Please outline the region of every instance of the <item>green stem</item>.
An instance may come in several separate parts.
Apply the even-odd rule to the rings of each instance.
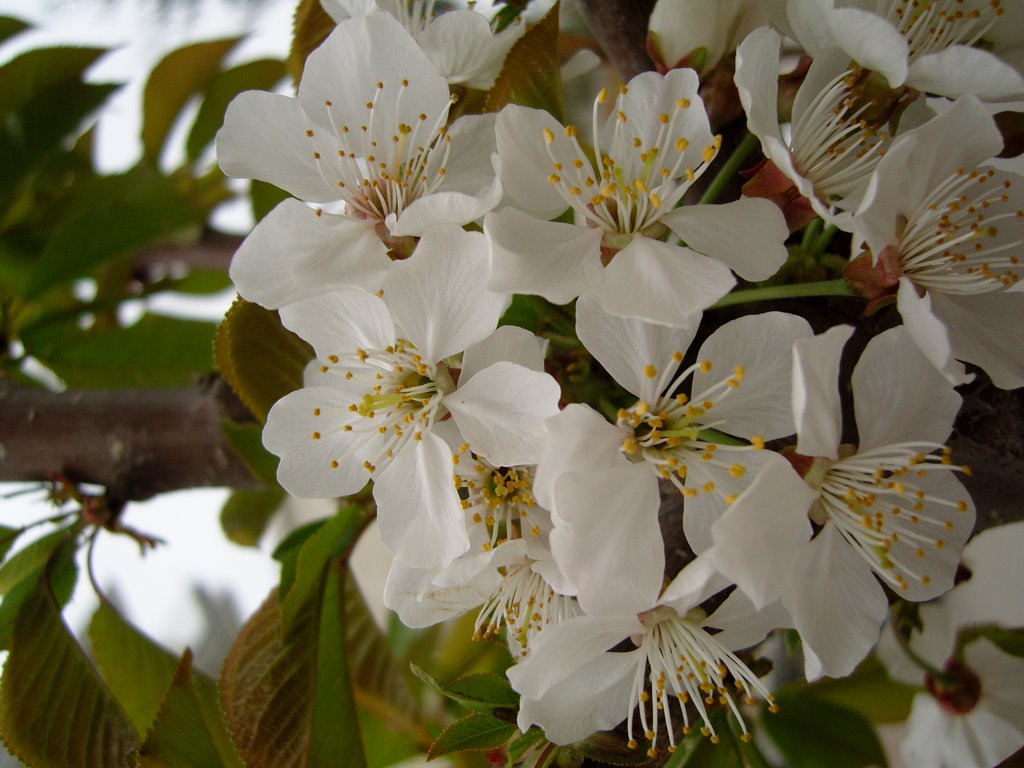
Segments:
[[[893,632],[899,645],[905,654],[919,667],[928,675],[937,681],[949,683],[953,682],[952,678],[947,674],[934,666],[922,657],[910,646],[909,639],[904,637],[901,632]]]
[[[838,229],[835,225],[829,223],[824,229],[813,245],[813,255],[817,256],[823,253],[831,241]]]
[[[825,296],[857,296],[849,287],[845,279],[794,284],[788,285],[775,285],[736,291],[727,295],[708,308],[716,309],[728,306],[766,300],[793,298]]]
[[[722,167],[700,199],[698,204],[706,204],[713,203],[732,179],[750,154],[759,143],[759,139],[753,133],[748,133],[746,137],[742,140]]]
[[[812,253],[812,248],[822,229],[823,223],[820,218],[816,218],[808,224],[804,231],[803,238],[801,244],[801,250],[808,254]]]

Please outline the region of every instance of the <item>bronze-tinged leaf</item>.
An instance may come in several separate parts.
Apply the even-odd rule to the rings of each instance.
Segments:
[[[303,73],[305,62],[310,53],[320,46],[336,25],[334,21],[321,5],[320,0],[301,0],[295,12],[292,44],[287,61],[288,71],[297,85],[300,81]]]
[[[304,367],[314,357],[310,346],[282,325],[277,313],[238,298],[229,310],[218,329],[214,346],[215,358],[218,368],[235,393],[252,413],[263,423],[271,406],[281,397],[302,386]]]
[[[139,768],[224,768],[225,763],[221,759],[205,721],[197,690],[193,680],[191,651],[187,649],[175,670],[168,690],[144,743],[137,754]]]
[[[558,45],[559,29],[559,3],[556,2],[542,20],[523,35],[509,51],[502,70],[487,97],[486,111],[497,112],[510,103],[546,110],[558,120],[562,122],[564,109]]]
[[[123,768],[129,753],[138,746],[138,737],[130,720],[103,682],[62,620],[52,596],[41,581],[24,600],[19,610],[0,688],[0,733],[9,751],[27,765],[43,768]]]
[[[428,760],[454,752],[466,750],[473,751],[490,750],[503,745],[519,731],[515,723],[499,719],[488,713],[474,712],[446,727],[432,745],[428,753]]]

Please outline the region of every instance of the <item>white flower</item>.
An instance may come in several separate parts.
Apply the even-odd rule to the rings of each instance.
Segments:
[[[809,54],[816,57],[826,48],[839,46],[850,59],[864,67],[881,73],[894,89],[905,85],[920,91],[951,97],[957,97],[970,93],[987,100],[1003,100],[1024,95],[1024,81],[1019,70],[989,51],[1005,39],[1014,40],[1013,47],[1020,48],[1020,2],[1004,3],[1000,0],[800,0],[789,0],[787,11],[788,31]],[[1016,20],[1005,13],[1007,8],[1017,12]]]
[[[658,0],[652,10],[648,24],[648,51],[662,71],[679,66],[689,66],[703,74],[714,68],[725,54],[735,47],[736,40],[740,38],[739,29],[745,10],[745,0],[721,0],[715,3],[708,3],[701,0]]]
[[[305,387],[285,397],[270,410],[263,443],[281,458],[277,477],[286,490],[299,496],[332,497],[353,493],[374,478],[382,540],[397,557],[416,567],[445,566],[469,547],[458,496],[452,482],[452,455],[445,441],[433,433],[434,425],[449,412],[464,436],[496,465],[522,464],[536,454],[543,438],[543,420],[557,412],[558,386],[550,376],[507,361],[497,362],[483,343],[494,330],[506,299],[483,288],[486,271],[483,236],[453,227],[435,228],[424,235],[414,257],[394,266],[384,283],[386,301],[353,287],[292,304],[282,310],[282,322],[312,344],[318,358]],[[449,358],[466,350],[459,375]]]
[[[870,281],[868,297],[882,296],[898,288],[897,303],[907,329],[926,356],[956,384],[966,379],[956,357],[982,366],[998,387],[1009,389],[1024,385],[1024,292],[1019,290],[1020,262],[1024,247],[1024,200],[1020,175],[980,165],[1000,151],[1003,142],[999,132],[974,96],[965,96],[938,117],[899,138],[879,165],[855,221],[855,244],[863,241],[870,252],[857,257],[846,272],[850,278]]]
[[[452,84],[464,84],[471,88],[489,90],[500,72],[509,50],[526,31],[526,26],[520,18],[498,33],[494,33],[486,17],[472,9],[453,9],[435,16],[435,0],[323,0],[324,9],[339,23],[353,16],[363,16],[376,11],[386,12],[398,19],[447,81]]]
[[[243,297],[273,309],[300,298],[353,284],[376,290],[389,264],[388,253],[397,258],[407,256],[414,246],[413,238],[435,224],[465,225],[492,209],[502,195],[491,161],[494,144],[492,116],[462,118],[446,129],[451,99],[446,82],[399,23],[388,14],[374,14],[344,21],[308,59],[297,98],[256,91],[243,92],[229,106],[217,143],[220,165],[228,175],[263,179],[308,202],[344,204],[341,215],[310,208],[295,200],[286,200],[256,226],[232,261],[231,276]]]
[[[705,112],[697,92],[699,81],[694,71],[680,69],[662,76],[649,72],[635,77],[617,95],[612,112],[601,128],[599,114],[608,96],[603,89],[594,103],[593,120],[595,167],[578,142],[576,126],[562,126],[546,112],[510,105],[499,114],[496,130],[504,185],[514,206],[487,215],[484,228],[492,243],[492,286],[497,290],[540,295],[555,303],[565,303],[582,294],[593,294],[607,312],[673,326],[686,326],[694,315],[728,292],[735,283],[730,268],[748,280],[763,280],[775,272],[785,259],[786,226],[775,207],[765,201],[746,199],[723,205],[676,207],[691,184],[716,156],[721,139],[712,137]],[[568,208],[572,208],[575,224],[545,221]],[[661,241],[670,231],[688,245],[683,246]]]
[[[765,187],[778,185],[778,180],[769,174],[776,169],[813,208],[818,215],[843,229],[849,229],[849,209],[855,208],[864,192],[871,173],[884,151],[889,137],[887,127],[867,121],[866,117],[875,106],[863,92],[862,72],[843,51],[834,48],[822,51],[814,60],[793,104],[791,137],[786,141],[779,126],[778,93],[781,36],[765,26],[752,32],[738,47],[735,81],[747,118],[748,129],[760,139],[763,152],[770,165],[747,184],[747,192],[760,180]],[[786,214],[794,230],[814,216],[805,210]],[[769,190],[781,197],[784,189]]]
[[[670,481],[684,498],[683,524],[690,547],[698,553],[712,544],[708,527],[746,487],[765,461],[779,458],[761,449],[765,441],[793,433],[793,421],[788,406],[790,395],[790,351],[795,340],[812,334],[807,322],[795,316],[776,312],[741,318],[722,326],[702,345],[692,366],[680,366],[697,328],[679,329],[606,314],[586,295],[577,304],[577,334],[598,361],[625,388],[640,399],[621,411],[614,426],[585,406],[570,405],[548,422],[548,438],[540,460],[535,488],[539,500],[553,511],[552,550],[564,573],[576,585],[583,610],[600,612],[664,570],[662,533],[658,522],[659,480]],[[690,377],[689,395],[682,389]]]
[[[774,609],[756,613],[739,590],[708,616],[698,605],[728,584],[700,558],[685,567],[664,591],[660,590],[661,576],[646,583],[635,601],[601,616],[583,615],[552,625],[536,637],[526,658],[508,670],[508,678],[521,696],[518,724],[524,733],[532,723],[542,727],[548,740],[565,745],[626,720],[630,747],[637,747],[636,733],[649,741],[648,755],[657,755],[659,739],[667,739],[669,752],[676,751],[676,731],[689,734],[694,711],[702,733],[718,741],[708,713],[713,706],[729,707],[748,741],[750,735],[737,705],[758,696],[772,702],[772,695],[733,651],[760,643],[769,630],[786,622],[784,615]]]
[[[817,337],[797,341],[794,348],[793,409],[799,439],[791,463],[800,468],[804,483],[790,469],[771,464],[711,528],[715,545],[709,554],[717,566],[759,605],[781,597],[803,642],[807,678],[847,675],[875,643],[887,609],[886,596],[873,573],[905,600],[929,600],[951,588],[960,553],[974,523],[975,510],[964,488],[949,470],[957,470],[943,446],[961,401],[948,382],[925,359],[901,327],[872,338],[853,372],[852,382],[859,446],[841,443],[842,418],[837,381],[840,353],[852,329],[841,325]],[[816,529],[813,539],[808,514]]]

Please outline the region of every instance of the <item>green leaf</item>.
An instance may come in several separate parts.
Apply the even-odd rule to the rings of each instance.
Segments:
[[[324,11],[319,0],[300,0],[295,12],[292,44],[287,61],[287,70],[297,85],[301,79],[305,62],[310,53],[321,45],[336,25],[331,16]]]
[[[366,765],[346,661],[343,594],[340,570],[332,565],[326,569],[326,579],[320,590],[302,605],[289,631],[282,628],[280,602],[273,593],[240,632],[224,663],[220,683],[228,723],[248,768],[308,768],[335,764],[342,754],[348,767],[361,768]]]
[[[228,38],[189,45],[171,52],[155,66],[146,84],[143,99],[143,118],[142,139],[145,156],[153,160],[158,158],[177,117],[190,98],[205,91],[217,76],[223,58],[238,42],[241,38]]]
[[[53,597],[40,583],[26,597],[19,610],[9,653],[0,684],[0,732],[10,752],[25,764],[50,768],[123,768],[129,754],[138,744],[136,732],[127,716],[104,684],[63,622]]]
[[[507,766],[511,767],[520,763],[529,751],[541,748],[541,745],[545,745],[548,743],[544,737],[544,732],[538,728],[532,727],[524,734],[519,734],[514,736],[507,746],[507,755],[508,759]]]
[[[138,166],[124,174],[98,177],[78,186],[42,250],[26,290],[31,298],[54,286],[82,276],[98,265],[180,232],[190,226],[200,226],[207,213],[194,207],[177,188],[172,180],[145,166]]]
[[[875,723],[887,723],[902,722],[909,716],[913,697],[919,692],[919,688],[891,679],[882,664],[873,656],[868,656],[849,676],[834,679],[824,678],[811,684],[797,683],[785,686],[779,692],[786,695],[809,696],[851,709]]]
[[[29,102],[37,95],[62,83],[81,81],[84,73],[107,50],[100,48],[72,47],[56,47],[30,50],[0,67],[0,123],[13,112]]]
[[[84,334],[77,340],[69,340],[45,354],[36,355],[71,388],[148,388],[186,386],[193,384],[198,375],[209,372],[213,368],[212,349],[216,326],[207,322],[174,318],[151,314],[143,317],[131,327],[107,329]]]
[[[39,575],[44,574],[49,580],[50,591],[58,606],[63,607],[70,600],[77,582],[78,571],[75,559],[76,549],[76,539],[69,535],[66,540],[54,550],[45,564],[29,578],[24,579],[7,593],[0,605],[0,651],[9,649],[19,609],[23,601],[35,589]]]
[[[234,422],[229,420],[221,421],[221,428],[227,440],[255,477],[269,486],[276,486],[276,475],[279,458],[272,454],[262,445],[262,428],[260,424]]]
[[[263,490],[236,490],[231,493],[221,510],[220,518],[221,526],[228,539],[241,546],[256,547],[274,513],[280,508],[286,497],[283,491],[277,488]]]
[[[206,88],[205,96],[194,121],[186,143],[186,152],[189,160],[195,161],[212,140],[223,123],[225,112],[230,101],[240,92],[251,89],[269,90],[286,76],[285,63],[279,60],[273,59],[262,59],[244,64],[218,73]]]
[[[563,98],[558,49],[559,27],[559,3],[556,2],[542,20],[524,34],[510,50],[502,70],[487,97],[486,111],[497,112],[510,103],[546,110],[558,120],[563,121]]]
[[[780,711],[765,716],[761,724],[793,768],[861,768],[868,765],[887,766],[885,752],[869,721],[853,710],[827,702],[817,697],[781,694],[775,698]]]
[[[0,43],[1,43],[27,29],[30,28],[31,25],[24,21],[13,17],[4,16],[0,16]]]
[[[515,723],[499,719],[490,714],[474,712],[461,719],[456,721],[443,730],[428,751],[428,760],[457,751],[467,750],[476,751],[493,749],[501,746],[519,731]]]
[[[283,632],[288,632],[293,626],[304,606],[312,598],[323,579],[323,573],[330,563],[348,552],[369,520],[367,515],[359,506],[348,506],[340,510],[304,542],[298,556],[294,579],[281,600],[281,620]]]
[[[13,528],[0,525],[0,562],[2,562],[7,553],[14,544],[19,536],[24,532],[25,528]]]
[[[215,343],[215,356],[218,368],[235,393],[255,416],[263,423],[271,406],[289,392],[302,387],[304,367],[313,357],[313,351],[306,343],[282,325],[277,313],[238,298],[227,313],[218,330]]]
[[[274,208],[282,201],[292,196],[288,193],[269,183],[253,179],[250,185],[250,196],[253,215],[256,222],[260,221]]]
[[[26,579],[33,578],[39,574],[58,547],[73,536],[74,532],[72,528],[63,528],[38,539],[20,550],[0,567],[0,595],[5,595],[12,589]]]
[[[168,289],[174,292],[196,295],[205,295],[222,292],[232,286],[232,281],[225,270],[215,269],[191,269],[188,274],[179,279],[175,279]]]
[[[505,676],[494,673],[479,673],[448,682],[441,681],[432,676],[413,662],[410,666],[413,673],[431,687],[443,695],[474,709],[478,708],[487,710],[499,708],[519,709],[519,696],[511,687]]]
[[[138,765],[142,768],[224,768],[223,763],[205,722],[197,690],[193,681],[191,650],[186,650],[180,662],[174,671],[170,686],[144,742],[138,753]]]
[[[661,768],[770,768],[769,764],[754,744],[741,739],[740,726],[730,711],[723,707],[716,707],[709,714],[710,720],[719,739],[719,743],[714,743],[711,738],[703,736],[696,727],[691,734],[677,743],[678,750],[669,756]]]

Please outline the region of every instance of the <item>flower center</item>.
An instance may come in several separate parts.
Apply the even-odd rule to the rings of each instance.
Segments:
[[[487,534],[483,549],[487,551],[505,541],[525,537],[527,531],[530,537],[538,537],[541,532],[540,527],[529,519],[531,510],[536,503],[532,493],[532,473],[526,466],[495,467],[484,459],[472,453],[468,444],[464,442],[453,456],[453,462],[456,467],[454,482],[460,496],[462,508],[471,513],[470,519],[473,526],[484,526]]]
[[[941,554],[949,540],[964,543],[973,523],[972,507],[968,499],[950,499],[926,489],[926,483],[918,482],[937,472],[962,471],[969,474],[969,467],[953,465],[949,447],[921,442],[886,446],[839,458],[828,467],[819,483],[821,522],[831,521],[851,546],[866,560],[877,575],[899,592],[907,592],[909,578],[926,587],[937,572],[946,570],[947,564]],[[941,449],[941,454],[924,453]]]
[[[743,366],[736,366],[731,374],[710,386],[692,400],[684,393],[674,394],[685,380],[698,370],[706,374],[712,370],[712,362],[706,359],[672,375],[683,358],[682,352],[674,352],[673,364],[660,373],[654,365],[648,363],[643,370],[644,378],[656,381],[653,391],[665,393],[656,398],[653,405],[641,399],[629,408],[619,409],[616,424],[632,433],[623,440],[621,449],[630,461],[648,461],[660,478],[670,481],[685,496],[692,497],[700,493],[723,492],[717,488],[713,475],[724,471],[734,478],[743,477],[747,467],[735,460],[735,452],[763,448],[764,440],[758,437],[751,438],[753,445],[736,445],[710,442],[700,436],[723,424],[714,418],[713,408],[740,386],[745,374]],[[724,498],[729,503],[735,498],[727,494]]]
[[[960,168],[932,190],[908,219],[899,243],[900,259],[903,270],[917,285],[947,293],[964,294],[990,292],[1012,286],[1020,279],[1019,257],[1012,252],[1019,249],[1023,241],[1017,234],[1024,211],[1014,207],[1010,198],[1013,183],[1010,176],[991,169],[967,172]],[[1002,234],[998,222],[1012,221],[1008,235]]]
[[[354,415],[343,428],[345,432],[361,432],[370,455],[362,465],[372,475],[380,462],[389,462],[407,441],[420,439],[438,417],[443,396],[454,389],[454,384],[444,363],[430,364],[422,359],[411,342],[399,338],[393,345],[380,350],[358,348],[354,353],[343,355],[329,355],[321,368],[321,372],[342,375],[349,384],[346,388],[362,394],[348,405],[348,411]],[[313,432],[313,439],[319,439],[319,432]],[[332,468],[336,468],[337,462],[331,461]]]
[[[954,45],[971,46],[978,42],[1004,11],[1001,0],[989,0],[986,8],[964,9],[963,0],[890,0],[887,8],[880,8],[879,13],[894,25],[907,41],[909,48],[909,62],[928,53],[933,53]]]
[[[530,640],[547,625],[559,622],[579,614],[576,599],[555,592],[538,572],[532,570],[532,561],[527,558],[518,563],[505,567],[505,573],[495,593],[484,603],[476,619],[474,639],[488,638],[499,632],[503,624],[508,627],[508,641],[516,663],[528,654]]]
[[[720,740],[709,718],[709,708],[716,704],[728,706],[741,726],[743,741],[749,741],[751,737],[733,694],[727,687],[727,678],[731,676],[735,693],[742,703],[753,704],[752,694],[756,693],[769,702],[771,711],[775,711],[774,699],[757,677],[733,652],[722,645],[697,622],[681,616],[667,606],[660,606],[639,616],[646,629],[637,644],[644,651],[638,663],[630,698],[630,712],[627,723],[629,746],[636,749],[637,743],[633,733],[633,711],[639,709],[639,720],[649,744],[648,756],[656,756],[660,723],[663,718],[669,742],[668,752],[676,752],[676,744],[670,703],[674,698],[683,719],[683,736],[691,732],[688,702],[694,706],[703,722],[701,732],[715,743]]]
[[[658,218],[675,207],[690,186],[703,172],[716,155],[721,145],[721,136],[716,136],[712,144],[703,149],[701,161],[694,167],[687,166],[685,159],[690,142],[677,126],[679,115],[691,107],[691,100],[683,98],[675,100],[672,112],[658,114],[658,128],[652,140],[636,135],[627,139],[632,124],[622,107],[621,98],[629,89],[622,85],[616,98],[613,135],[615,147],[631,147],[635,154],[619,157],[602,153],[599,143],[599,109],[607,99],[607,89],[602,89],[595,100],[592,114],[595,157],[599,158],[598,171],[578,142],[576,125],[566,125],[563,132],[567,142],[559,141],[550,129],[544,129],[543,136],[552,167],[548,181],[556,187],[575,212],[577,224],[585,222],[611,233],[640,233],[656,222]]]
[[[365,104],[367,114],[365,123],[355,126],[336,124],[330,99],[324,102],[333,133],[329,140],[321,140],[311,128],[305,132],[308,138],[317,141],[313,157],[323,179],[338,190],[339,197],[347,204],[350,215],[380,221],[391,215],[399,216],[411,202],[435,191],[444,181],[450,146],[446,123],[453,96],[443,107],[432,122],[426,113],[403,115],[402,96],[410,86],[408,78],[392,84],[377,83],[372,99]],[[336,151],[322,151],[329,141],[336,146]]]

